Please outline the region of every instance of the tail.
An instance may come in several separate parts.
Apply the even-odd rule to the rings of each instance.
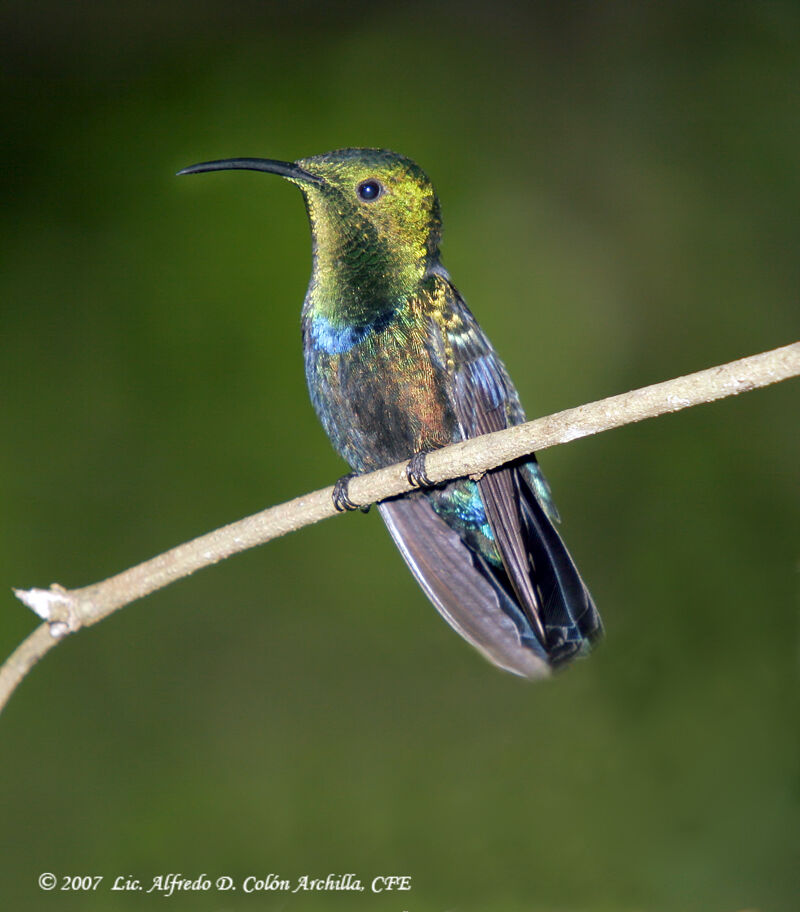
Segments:
[[[526,543],[532,564],[532,578],[540,596],[541,618],[545,632],[545,646],[550,664],[554,667],[564,664],[577,655],[586,654],[594,643],[603,635],[602,621],[589,592],[561,538],[533,491],[526,482],[526,477],[518,475],[522,510],[526,531]]]
[[[529,678],[545,677],[556,667],[585,652],[602,633],[602,624],[591,598],[563,542],[523,477],[516,473],[519,483],[525,542],[531,564],[531,578],[536,588],[544,631],[543,643],[520,605],[504,569],[491,564],[466,545],[460,536],[437,514],[424,494],[417,494],[379,504],[379,510],[391,534],[414,576],[445,620],[492,663],[511,672]]]

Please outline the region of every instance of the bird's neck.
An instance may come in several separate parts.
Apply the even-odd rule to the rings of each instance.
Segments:
[[[306,301],[306,315],[316,315],[337,326],[363,326],[379,320],[401,307],[418,292],[420,285],[429,269],[428,259],[423,255],[418,258],[397,256],[387,249],[370,250],[369,255],[355,247],[351,250],[341,246],[333,247],[317,245],[314,251],[313,269]]]
[[[417,293],[420,284],[438,258],[438,222],[411,228],[389,221],[381,227],[353,212],[342,212],[337,207],[337,198],[306,192],[305,198],[312,236],[313,268],[304,312],[308,316],[317,315],[332,325],[340,327],[365,326],[395,311]]]

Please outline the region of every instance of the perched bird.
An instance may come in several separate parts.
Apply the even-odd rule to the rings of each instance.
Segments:
[[[559,520],[548,485],[535,458],[488,472],[478,481],[464,479],[433,487],[425,485],[424,454],[447,444],[521,423],[526,418],[508,373],[440,262],[441,219],[439,202],[429,178],[412,160],[385,149],[345,149],[290,162],[263,159],[233,159],[194,164],[179,175],[236,168],[276,173],[297,185],[304,195],[312,233],[313,269],[302,312],[305,370],[312,403],[336,450],[357,474],[410,458],[408,478],[422,490],[379,504],[379,511],[410,569],[445,620],[494,664],[519,675],[535,679],[587,650],[603,629],[592,599],[553,524]],[[338,509],[350,508],[346,476],[337,484],[334,499]]]

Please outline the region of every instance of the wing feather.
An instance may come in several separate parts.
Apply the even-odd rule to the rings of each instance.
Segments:
[[[512,387],[502,364],[461,298],[453,291],[451,310],[447,324],[448,340],[452,348],[453,406],[463,437],[469,438],[503,429],[508,426],[509,405],[518,407],[516,392]],[[542,642],[546,642],[540,601],[533,581],[520,504],[520,495],[516,469],[500,468],[487,473],[479,480],[478,486],[504,567],[525,614]]]

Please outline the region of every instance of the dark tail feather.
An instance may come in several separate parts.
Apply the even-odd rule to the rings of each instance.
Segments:
[[[533,579],[540,594],[542,618],[546,639],[545,644],[550,662],[555,667],[568,661],[577,654],[585,653],[603,633],[602,622],[591,597],[571,557],[558,533],[524,478],[520,477],[523,513],[528,532],[527,545],[533,562]]]

